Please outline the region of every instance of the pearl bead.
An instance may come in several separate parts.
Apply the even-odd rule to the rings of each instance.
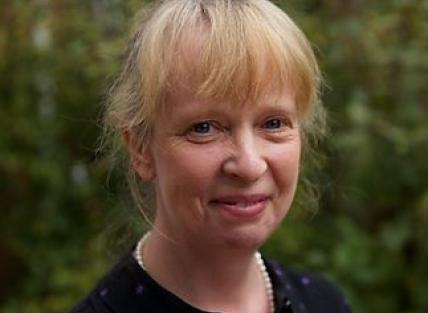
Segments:
[[[269,306],[269,313],[274,313],[275,309],[274,303],[273,286],[260,252],[257,251],[255,254],[256,261],[257,263],[264,282],[265,290],[266,294],[268,298]],[[146,271],[145,265],[143,259],[142,250],[147,239],[151,233],[147,232],[139,241],[134,252],[134,255],[139,265],[142,269]]]

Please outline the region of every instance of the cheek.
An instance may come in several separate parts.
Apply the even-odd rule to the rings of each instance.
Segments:
[[[169,192],[175,192],[174,197],[177,197],[181,194],[201,196],[209,190],[210,186],[214,181],[219,165],[220,157],[216,151],[210,150],[203,151],[196,148],[190,149],[183,146],[178,149],[172,149],[162,154],[156,165],[157,169],[157,176],[158,186],[162,188],[168,186]]]
[[[272,155],[272,171],[275,179],[281,191],[286,191],[290,192],[290,189],[293,189],[293,193],[297,183],[299,173],[300,161],[300,142],[296,142],[296,143],[285,146],[280,149],[276,150]]]

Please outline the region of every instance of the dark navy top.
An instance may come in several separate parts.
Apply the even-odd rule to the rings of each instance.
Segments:
[[[161,286],[139,266],[133,255],[129,254],[124,258],[101,280],[96,288],[77,306],[70,313],[164,313],[168,312],[181,313],[208,313],[195,308]],[[273,284],[275,303],[275,313],[350,313],[349,307],[345,299],[335,286],[320,276],[294,271],[275,262],[264,259],[267,270]]]

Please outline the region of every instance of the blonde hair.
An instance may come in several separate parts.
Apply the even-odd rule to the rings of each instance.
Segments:
[[[125,150],[120,134],[125,129],[136,133],[142,144],[149,138],[152,125],[157,114],[165,102],[166,94],[184,79],[191,79],[195,94],[201,97],[237,99],[241,101],[249,98],[256,99],[268,91],[279,90],[286,87],[295,92],[298,109],[300,114],[305,151],[309,151],[308,138],[316,139],[323,133],[325,117],[319,98],[321,77],[315,56],[310,44],[303,33],[283,11],[267,0],[164,0],[141,12],[136,21],[121,74],[112,87],[105,114],[105,128],[104,139],[113,143],[113,150]],[[144,204],[141,182],[138,176],[129,165],[129,183],[136,203],[141,209]],[[193,42],[197,43],[197,57],[190,62],[186,58],[186,47]]]

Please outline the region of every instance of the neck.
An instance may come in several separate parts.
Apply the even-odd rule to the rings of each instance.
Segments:
[[[268,303],[266,293],[266,287],[255,256],[255,251],[247,251],[232,249],[226,252],[224,247],[216,249],[215,247],[204,248],[175,243],[155,232],[147,238],[141,253],[144,260],[144,264],[147,272],[162,286],[194,306],[207,311],[260,313],[261,312],[268,312]]]

